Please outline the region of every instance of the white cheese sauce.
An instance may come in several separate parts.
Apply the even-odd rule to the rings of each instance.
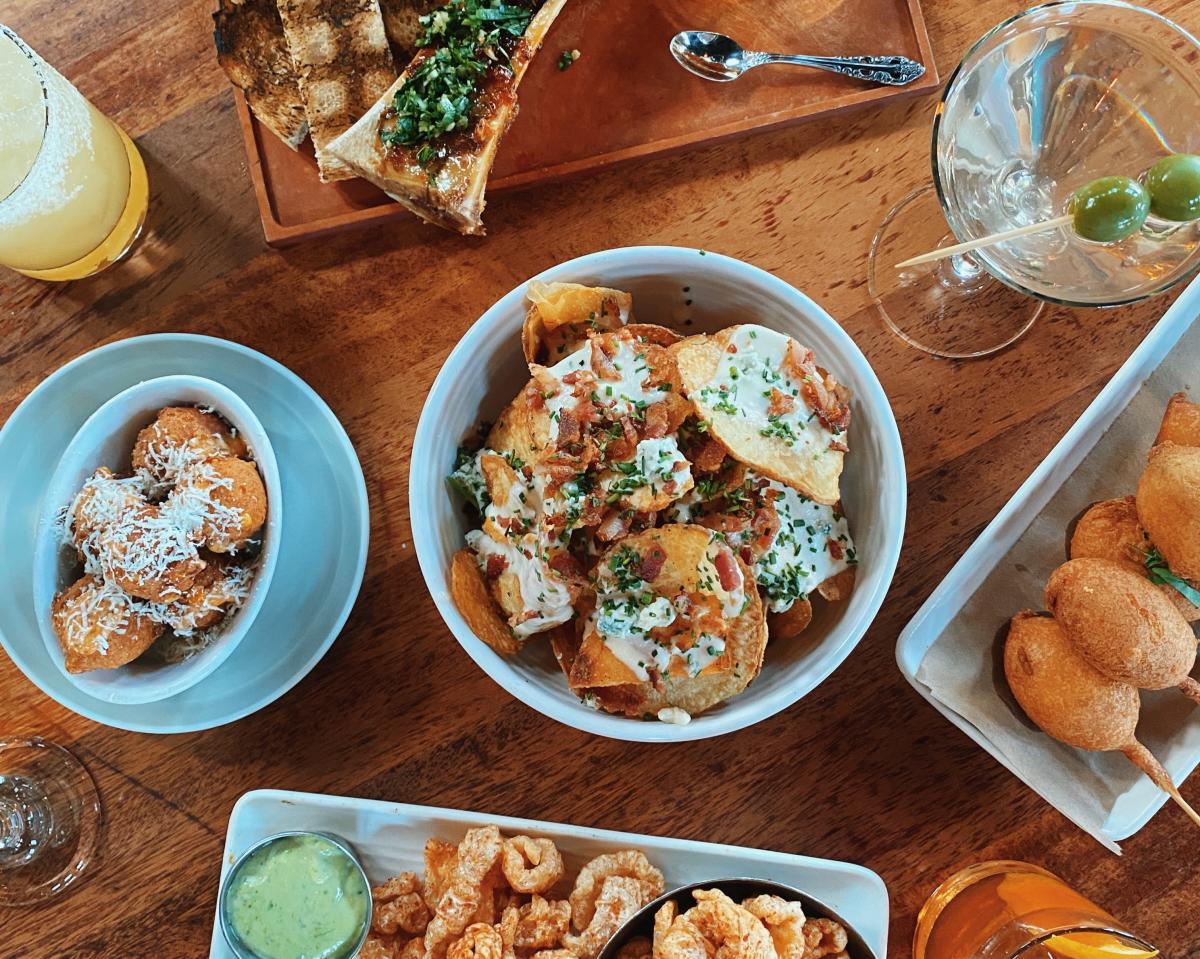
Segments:
[[[767,548],[754,564],[754,576],[767,595],[771,612],[787,611],[797,599],[808,595],[823,581],[855,564],[856,554],[846,518],[833,507],[817,503],[783,484],[769,479],[767,489],[775,492],[773,503],[779,517],[780,525]]]
[[[640,353],[624,336],[615,338],[617,349],[611,361],[618,375],[618,379],[604,379],[597,375],[592,367],[593,349],[591,341],[547,370],[549,375],[558,382],[558,389],[544,400],[551,419],[550,433],[552,441],[557,439],[558,425],[562,411],[574,407],[580,398],[574,394],[578,385],[562,383],[563,377],[573,372],[583,370],[592,374],[595,379],[595,402],[610,419],[616,420],[665,399],[668,393],[658,387],[646,388],[644,384],[651,372],[644,353]]]
[[[569,620],[574,612],[569,591],[539,558],[536,549],[510,542],[500,543],[479,529],[466,533],[466,541],[475,552],[478,564],[486,573],[488,556],[499,556],[505,560],[506,571],[516,575],[526,617],[511,627],[518,638],[524,638]]]
[[[835,436],[818,418],[815,411],[802,396],[801,381],[795,378],[786,362],[790,341],[786,335],[764,327],[747,324],[736,329],[712,377],[693,397],[710,410],[745,419],[763,436],[777,439],[800,453],[819,457],[826,453]],[[773,389],[794,400],[793,410],[770,413]]]
[[[648,490],[650,498],[656,498],[663,485],[669,481],[675,482],[674,493],[678,495],[690,490],[693,484],[691,465],[679,448],[675,435],[660,438],[644,439],[639,442],[632,460],[625,463],[612,464],[616,475],[604,481],[600,487],[607,497],[632,494],[644,488]]]

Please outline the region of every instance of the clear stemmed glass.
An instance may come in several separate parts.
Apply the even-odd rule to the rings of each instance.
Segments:
[[[1141,178],[1155,161],[1171,153],[1200,153],[1200,41],[1159,14],[1115,0],[1066,0],[1034,7],[998,25],[972,47],[948,81],[938,106],[932,134],[933,185],[911,192],[888,213],[872,241],[868,267],[870,292],[886,324],[910,345],[944,358],[978,358],[1007,347],[1028,331],[1047,302],[1091,307],[1130,303],[1164,291],[1200,270],[1200,224],[1169,222],[1152,215],[1140,232],[1121,242],[1105,244],[1084,240],[1066,226],[899,271],[894,265],[923,252],[1062,216],[1073,191],[1096,178],[1115,174]]]
[[[67,749],[36,737],[24,739],[0,739],[0,907],[38,904],[74,887],[93,862],[102,834],[101,809],[94,781],[80,762]]]

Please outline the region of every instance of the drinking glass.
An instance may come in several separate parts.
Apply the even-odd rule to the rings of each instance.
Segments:
[[[148,203],[148,184],[143,160],[130,138],[7,28],[0,24],[0,263],[33,278],[61,281],[79,279],[103,270],[128,252],[142,229]]]
[[[872,242],[868,268],[869,289],[885,323],[908,344],[943,358],[969,358],[989,355],[1013,343],[1030,328],[1046,302],[1095,307],[1129,303],[1161,293],[1200,269],[1200,224],[1172,222],[1151,215],[1142,229],[1124,241],[1106,244],[1083,239],[1064,226],[899,271],[894,265],[927,251],[1059,217],[1076,189],[1104,175],[1142,176],[1158,160],[1172,153],[1200,153],[1200,42],[1158,13],[1115,0],[1067,0],[1036,6],[996,26],[969,50],[945,86],[934,120],[931,152],[934,185],[910,193],[888,213]]]
[[[1156,956],[1158,950],[1054,875],[1035,865],[1012,861],[991,861],[968,867],[944,882],[932,893],[918,915],[913,947],[913,959],[1088,959],[1116,955],[1131,959]]]
[[[93,778],[67,749],[36,737],[25,739],[0,739],[0,908],[41,903],[73,887],[92,864],[102,833],[101,809]]]

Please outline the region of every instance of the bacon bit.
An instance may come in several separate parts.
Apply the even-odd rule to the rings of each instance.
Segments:
[[[667,558],[664,550],[659,545],[654,545],[642,558],[640,573],[642,579],[651,584],[660,573]]]
[[[504,571],[508,565],[507,559],[501,555],[491,554],[487,557],[486,566],[486,577],[489,579],[497,579]]]
[[[751,565],[753,562],[753,553],[748,545],[740,547],[739,554],[742,559],[747,565]]]
[[[567,408],[560,411],[558,425],[557,446],[561,449],[580,441],[582,434],[582,427],[575,410]]]
[[[600,338],[591,339],[592,368],[599,379],[616,380],[620,378],[619,373],[616,369],[609,354],[605,351],[604,344]]]
[[[734,590],[739,584],[738,568],[734,556],[727,546],[721,545],[717,552],[714,563],[722,588],[728,592]]]
[[[669,494],[674,494],[678,486],[678,482],[672,479],[664,482],[662,486],[663,491]],[[679,464],[676,464],[672,471],[673,472],[680,468]]]
[[[610,509],[604,516],[595,532],[596,538],[603,542],[612,542],[626,535],[632,524],[632,515],[622,510]]]
[[[629,416],[622,416],[619,422],[623,433],[621,438],[611,441],[605,451],[605,457],[608,462],[625,462],[634,458],[639,440],[638,433]]]
[[[696,518],[693,522],[707,528],[727,533],[733,533],[742,532],[750,528],[752,522],[748,518],[731,514],[712,514]]]
[[[781,525],[777,510],[772,503],[762,507],[755,512],[751,524],[757,543],[764,548],[779,529]]]
[[[698,472],[709,473],[717,472],[724,463],[726,452],[725,447],[713,437],[706,436],[698,449],[694,449],[691,453],[691,458],[693,466]]]
[[[828,448],[833,451],[845,453],[849,451],[848,446],[842,440],[835,438],[830,441]]]
[[[735,354],[739,352],[738,347],[734,344],[730,343],[727,348],[727,352],[730,354]]]
[[[771,394],[768,406],[768,414],[776,416],[792,412],[796,407],[796,402],[794,397],[784,393],[776,388],[772,387]]]
[[[592,497],[588,497],[585,501],[577,526],[588,527],[595,526],[602,522],[605,514],[603,502],[599,501]]]
[[[552,556],[548,562],[549,567],[563,577],[569,579],[581,579],[584,575],[584,570],[578,559],[569,552],[563,551]]]
[[[784,357],[784,365],[792,374],[795,379],[802,380],[817,374],[814,355],[811,350],[801,346],[791,339]]]
[[[843,558],[844,552],[840,543],[834,539],[830,538],[827,542],[828,550],[832,558],[839,561]]]
[[[669,431],[669,423],[667,406],[665,402],[656,402],[645,409],[645,427],[644,431],[647,438],[661,438],[666,436]]]
[[[574,370],[566,374],[562,378],[562,382],[572,386],[578,383],[586,376],[588,371],[580,369],[581,370]]]

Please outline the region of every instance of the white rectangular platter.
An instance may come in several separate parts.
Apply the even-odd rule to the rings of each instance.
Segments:
[[[277,832],[297,829],[328,831],[347,839],[359,854],[372,883],[379,883],[405,869],[421,872],[424,843],[431,835],[457,842],[468,828],[494,823],[506,834],[524,833],[552,838],[561,850],[570,876],[595,855],[617,849],[638,848],[663,871],[668,889],[704,879],[739,877],[771,879],[796,887],[830,907],[857,930],[880,958],[887,954],[888,893],[880,876],[859,865],[771,851],[620,832],[441,808],[277,790],[258,790],[245,793],[236,803],[229,821],[221,872],[222,881],[237,857],[256,841]],[[210,959],[235,959],[214,922]]]
[[[1090,827],[1056,804],[1051,783],[1033,783],[978,726],[938,699],[917,674],[922,662],[939,638],[966,622],[959,619],[981,589],[1047,506],[1068,483],[1105,434],[1123,414],[1200,314],[1200,280],[1192,281],[1081,416],[950,571],[899,636],[896,660],[907,679],[932,705],[1040,795],[1113,851],[1120,852],[1116,842],[1137,832],[1168,799],[1148,779],[1129,772],[1131,784],[1114,797],[1102,823]],[[1176,782],[1181,781],[1200,764],[1200,739],[1189,731],[1163,761]],[[1047,570],[1033,570],[1040,588],[1048,571],[1065,559],[1065,554],[1046,558]],[[1132,488],[1096,490],[1092,500],[1124,495]],[[1153,399],[1165,406],[1164,385],[1156,385]],[[1014,577],[1013,614],[1021,607]],[[1128,455],[1139,460],[1145,451],[1141,446]],[[1180,382],[1169,389],[1184,389],[1187,384]],[[1153,430],[1143,444],[1148,448]]]

